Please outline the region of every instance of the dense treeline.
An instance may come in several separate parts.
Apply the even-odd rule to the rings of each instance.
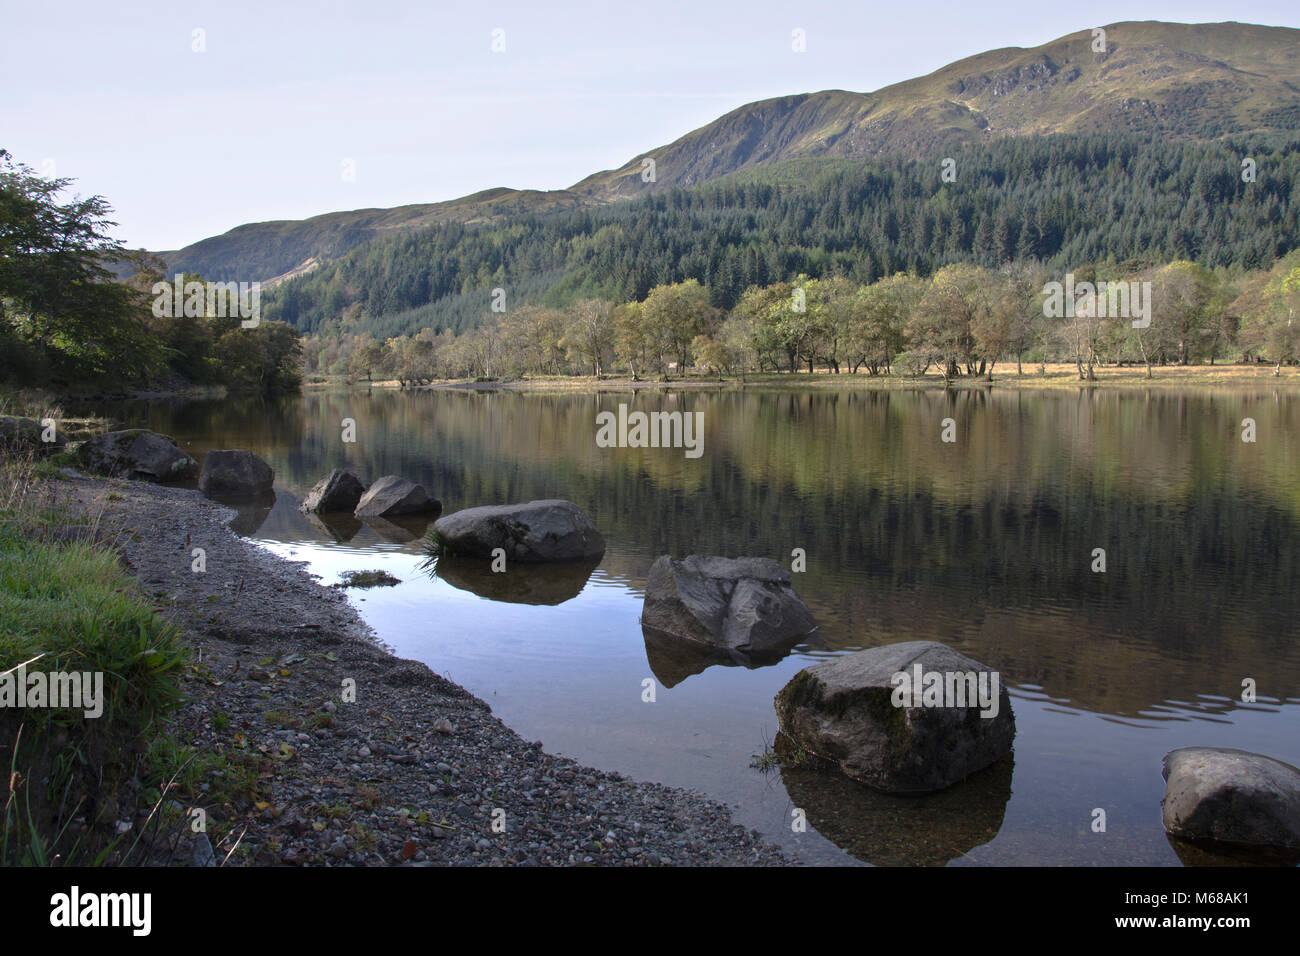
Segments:
[[[192,304],[179,301],[159,309],[154,285],[164,279],[161,263],[142,255],[126,253],[120,242],[110,237],[109,204],[100,196],[63,202],[58,197],[71,184],[69,179],[45,179],[0,149],[0,384],[51,386],[69,389],[217,385],[240,391],[276,392],[297,389],[301,377],[299,332],[282,322],[257,321],[256,327],[244,328],[240,315],[209,306],[206,296]],[[135,273],[128,282],[117,282],[109,265],[131,259]],[[200,276],[186,275],[185,281],[202,283]]]
[[[1149,376],[1156,365],[1268,360],[1276,369],[1300,360],[1300,249],[1280,259],[1271,270],[1209,269],[1185,259],[1143,270],[1089,267],[1063,277],[1035,264],[1009,264],[997,270],[968,263],[949,264],[930,277],[900,272],[868,284],[839,276],[796,279],[747,289],[731,311],[713,307],[710,290],[693,279],[654,287],[643,300],[615,305],[600,299],[583,299],[564,309],[528,304],[461,334],[425,329],[414,335],[378,339],[367,333],[309,337],[305,349],[308,374],[357,380],[396,379],[405,385],[447,378],[515,378],[528,375],[601,374],[618,368],[637,378],[664,376],[694,366],[698,373],[715,375],[797,370],[919,376],[934,368],[947,382],[960,376],[991,376],[997,363],[1064,361],[1075,363],[1081,379],[1092,379],[1099,364],[1144,363]]]
[[[644,300],[653,287],[694,279],[709,289],[710,306],[731,310],[747,290],[806,275],[815,278],[840,276],[864,285],[900,271],[924,277],[959,261],[988,268],[1031,262],[1060,272],[1083,263],[1114,264],[1130,270],[1185,259],[1209,268],[1265,269],[1300,242],[1300,143],[1292,139],[1237,138],[1208,143],[1153,141],[1140,137],[1096,134],[1005,139],[956,152],[949,182],[942,163],[884,158],[869,165],[838,160],[804,165],[798,178],[780,167],[752,170],[689,190],[674,190],[595,209],[536,215],[493,225],[449,224],[368,244],[334,263],[276,288],[267,299],[268,314],[309,333],[367,332],[384,338],[428,329],[461,333],[491,315],[493,289],[503,289],[511,307],[529,301],[556,307],[589,297],[619,302]]]

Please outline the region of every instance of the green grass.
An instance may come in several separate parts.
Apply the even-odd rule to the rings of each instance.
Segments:
[[[29,661],[27,672],[79,671],[103,674],[102,714],[88,719],[81,710],[6,707],[0,710],[0,759],[8,772],[0,799],[0,865],[100,864],[124,845],[114,832],[118,820],[131,819],[146,791],[160,785],[144,758],[152,740],[162,734],[159,719],[179,703],[179,671],[185,655],[175,628],[158,615],[120,563],[116,551],[91,539],[63,542],[42,540],[44,530],[68,524],[68,514],[56,507],[31,458],[0,457],[0,673]]]

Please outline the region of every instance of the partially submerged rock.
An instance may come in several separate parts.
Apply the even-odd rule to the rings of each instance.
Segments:
[[[837,767],[848,776],[875,789],[893,793],[921,793],[943,789],[994,763],[1011,751],[1015,730],[1009,696],[995,671],[937,642],[902,642],[848,654],[802,670],[776,695],[775,704],[782,732],[810,754]]]
[[[359,518],[373,518],[423,514],[440,510],[441,503],[430,497],[426,490],[421,486],[395,475],[387,475],[376,480],[359,499],[353,514]]]
[[[1231,748],[1191,747],[1174,750],[1165,756],[1162,767],[1167,789],[1162,805],[1164,826],[1169,833],[1182,839],[1211,841],[1242,846],[1300,850],[1300,769],[1271,757]]]
[[[508,561],[532,562],[565,561],[597,558],[605,552],[605,541],[587,515],[571,501],[548,498],[519,504],[470,508],[441,517],[434,525],[438,548],[444,554],[466,557],[492,558],[495,549],[502,549]]]
[[[168,482],[192,479],[198,472],[198,462],[179,448],[174,440],[167,436],[143,429],[126,429],[102,434],[87,440],[76,450],[77,458],[84,470],[98,475],[156,482]]]
[[[252,452],[244,450],[214,450],[208,452],[205,456],[199,479],[199,490],[209,497],[232,500],[249,500],[263,498],[273,490],[274,472],[268,464]]]
[[[816,627],[811,611],[792,589],[789,573],[775,560],[764,558],[733,558],[691,555],[679,561],[665,555],[655,561],[648,574],[641,623],[646,627],[708,647],[757,655],[785,652]]]
[[[326,513],[353,512],[366,490],[364,484],[353,474],[342,469],[334,469],[325,477],[316,483],[303,500],[300,510],[307,513]]]

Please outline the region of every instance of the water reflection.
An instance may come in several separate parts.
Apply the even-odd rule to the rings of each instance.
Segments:
[[[428,572],[455,587],[494,601],[533,605],[559,605],[578,596],[600,564],[599,560],[540,564],[510,563],[505,570],[493,572],[490,560],[436,556],[426,563]]]
[[[942,866],[991,841],[1000,833],[1011,792],[1014,757],[1010,755],[950,788],[929,795],[901,796],[876,792],[832,770],[782,767],[781,776],[793,805],[803,809],[812,828],[858,859],[879,866]]]
[[[1190,841],[1166,834],[1169,843],[1183,865],[1190,867],[1254,867],[1258,866],[1291,867],[1300,864],[1300,851],[1280,848],[1239,847],[1214,841]]]
[[[323,536],[337,543],[343,544],[351,541],[364,526],[361,520],[347,513],[303,513],[307,522]]]
[[[256,535],[270,514],[277,500],[274,492],[268,491],[266,494],[255,499],[240,499],[236,500],[219,498],[212,499],[236,511],[236,516],[230,521],[229,526],[237,535],[248,537]]]
[[[1300,422],[1294,393],[1262,387],[1230,392],[1122,391],[1106,388],[1075,393],[779,391],[584,394],[316,392],[278,402],[209,402],[74,408],[173,435],[196,459],[211,448],[249,448],[276,469],[277,507],[241,515],[239,529],[310,561],[322,578],[381,565],[405,582],[357,603],[383,640],[490,699],[521,732],[583,762],[700,789],[739,806],[742,821],[790,843],[789,820],[763,801],[785,801],[781,779],[750,786],[749,758],[775,727],[772,697],[800,667],[846,652],[907,640],[937,640],[999,670],[1017,697],[1017,792],[1005,810],[1006,792],[939,812],[959,791],[894,804],[830,777],[787,776],[792,799],[833,842],[867,861],[904,862],[907,816],[919,830],[911,863],[963,859],[1102,864],[1194,862],[1203,858],[1167,840],[1159,821],[1161,756],[1178,745],[1237,746],[1300,764],[1300,587]],[[365,478],[398,473],[424,486],[449,509],[558,497],[572,500],[592,517],[610,546],[599,566],[563,580],[552,567],[493,575],[486,566],[445,566],[433,578],[418,571],[421,531],[298,514],[298,498],[336,465]],[[718,659],[637,631],[646,574],[658,554],[764,554],[785,561],[795,546],[808,553],[795,587],[820,623],[816,638],[775,663]],[[624,401],[638,408],[705,412],[705,455],[693,461],[671,449],[599,449],[594,444],[594,416]],[[1138,821],[1128,839],[1099,841],[1078,824],[1098,802],[1099,787],[1114,820]],[[336,425],[352,416],[373,440],[344,444]],[[639,700],[641,682],[652,674],[664,689],[653,708]],[[939,442],[938,421],[956,418],[960,441]],[[1240,702],[1244,677],[1259,680],[1258,703]],[[1257,421],[1259,443],[1239,441],[1243,417]],[[1091,569],[1097,547],[1106,550],[1106,572]],[[875,820],[873,837],[853,819]]]
[[[360,519],[380,537],[386,541],[396,544],[406,544],[421,540],[425,534],[429,525],[436,515],[412,515],[388,518],[372,517]]]
[[[800,637],[793,638],[788,647],[781,651],[763,654],[750,654],[728,649],[713,649],[642,624],[642,630],[647,662],[659,683],[670,689],[687,678],[700,673],[712,666],[736,666],[752,669],[774,665],[784,659],[804,639]]]

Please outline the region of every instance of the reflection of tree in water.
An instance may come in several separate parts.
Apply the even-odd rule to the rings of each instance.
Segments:
[[[835,771],[781,766],[781,777],[794,808],[805,810],[809,826],[854,857],[877,866],[941,866],[993,840],[1000,830],[1011,791],[1014,756],[1010,755],[949,789],[916,797],[878,793]]]
[[[807,549],[808,569],[797,582],[832,650],[914,639],[940,640],[1003,670],[1009,682],[1039,684],[1049,696],[1073,706],[1132,717],[1168,700],[1193,700],[1198,693],[1237,700],[1242,675],[1268,675],[1259,690],[1268,698],[1300,697],[1300,653],[1289,636],[1300,609],[1300,451],[1291,399],[1269,392],[1195,393],[1106,389],[1065,392],[760,391],[573,394],[321,391],[287,401],[229,400],[152,408],[144,423],[204,447],[249,447],[276,468],[277,488],[302,493],[333,467],[348,467],[366,481],[391,472],[421,483],[449,509],[552,497],[569,498],[590,514],[611,546],[605,562],[637,584],[658,554],[766,555],[787,562],[793,546]],[[596,449],[596,411],[635,408],[705,412],[704,457],[690,461],[677,449]],[[943,417],[957,420],[958,443],[938,441]],[[1240,420],[1256,419],[1259,442],[1240,442]],[[1095,547],[1107,550],[1107,573],[1089,569]],[[342,443],[340,422],[356,420],[358,442]]]

